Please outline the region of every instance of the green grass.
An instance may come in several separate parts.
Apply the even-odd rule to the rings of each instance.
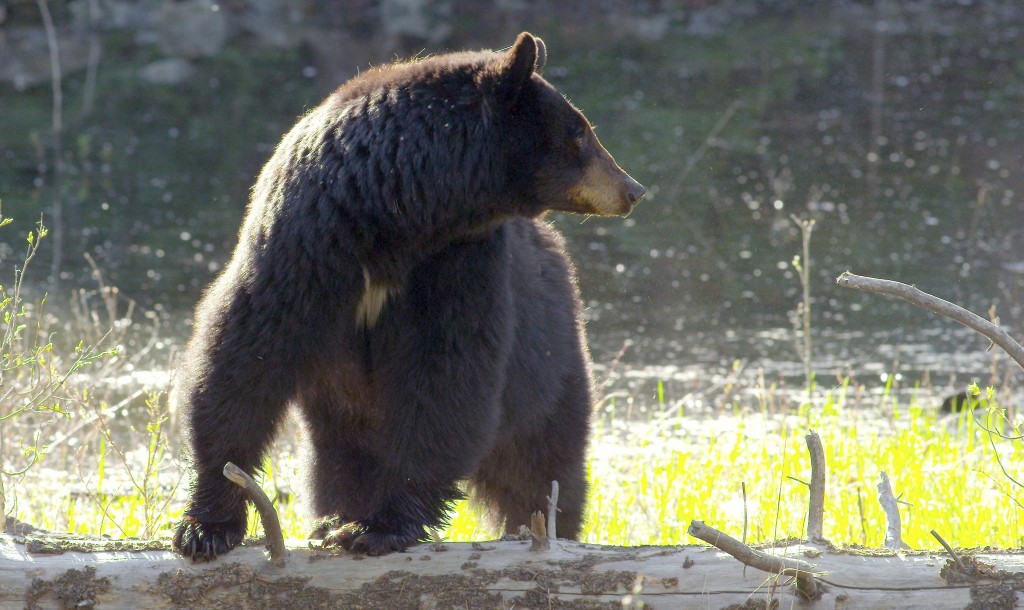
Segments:
[[[835,543],[881,547],[886,524],[875,491],[880,471],[886,471],[901,502],[904,541],[914,548],[939,548],[928,530],[935,529],[955,547],[1022,547],[1018,508],[1006,492],[1013,486],[1000,474],[986,433],[967,417],[942,419],[920,407],[913,396],[903,405],[886,393],[879,405],[850,407],[844,403],[853,390],[842,386],[829,393],[819,392],[815,404],[790,415],[776,415],[740,409],[711,418],[651,416],[641,421],[625,421],[612,409],[597,416],[590,460],[590,516],[582,538],[588,542],[621,545],[668,545],[696,543],[685,533],[690,520],[698,519],[737,537],[743,536],[746,511],[746,541],[752,544],[805,535],[807,489],[801,482],[810,479],[810,465],[804,437],[810,428],[818,432],[825,448],[827,472],[825,536]],[[142,499],[122,483],[119,496],[110,492],[123,475],[96,442],[99,465],[90,479],[96,483],[92,493],[73,497],[63,492],[54,511],[54,490],[82,479],[51,471],[29,474],[23,482],[18,518],[44,528],[90,534],[138,536],[146,528]],[[496,534],[467,502],[456,505],[445,539],[460,541],[486,539]],[[276,456],[262,482],[273,499],[275,488],[295,486],[298,475],[297,460],[286,454]],[[287,538],[302,538],[309,526],[295,501],[278,506]],[[1006,465],[1021,463],[1021,443],[999,442]],[[178,502],[152,530],[166,533],[182,508]],[[163,475],[165,493],[171,493],[179,466],[167,463]],[[172,494],[180,501],[187,495],[183,486]],[[252,518],[252,534],[261,531]]]

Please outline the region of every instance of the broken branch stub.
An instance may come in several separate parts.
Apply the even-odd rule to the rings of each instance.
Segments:
[[[530,532],[531,534],[531,545],[530,550],[535,551],[550,550],[550,541],[547,535],[545,524],[544,514],[540,511],[535,511],[531,516]]]
[[[903,550],[911,548],[903,542],[901,536],[901,522],[897,498],[893,493],[889,479],[885,471],[880,471],[880,480],[877,486],[879,494],[879,500],[886,518],[887,525],[884,542],[885,548],[896,550]]]
[[[824,542],[823,527],[823,519],[826,476],[826,468],[824,452],[820,438],[817,433],[812,430],[804,437],[810,455],[811,467],[811,480],[809,486],[809,497],[807,531],[808,540],[818,543]]]

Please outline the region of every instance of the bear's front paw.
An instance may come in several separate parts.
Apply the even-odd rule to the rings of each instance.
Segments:
[[[323,539],[322,548],[342,548],[352,553],[363,554],[371,556],[379,556],[402,551],[418,542],[417,536],[383,532],[369,531],[356,524],[349,524],[344,527],[328,533]]]
[[[245,524],[244,520],[216,523],[202,523],[193,516],[186,514],[176,528],[172,548],[181,555],[194,561],[209,561],[229,551],[244,538],[245,530]]]

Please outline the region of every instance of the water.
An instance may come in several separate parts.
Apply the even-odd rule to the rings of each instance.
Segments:
[[[535,16],[527,26],[546,38],[550,55],[546,76],[591,117],[603,142],[623,166],[649,188],[650,197],[627,219],[590,219],[554,214],[580,272],[591,346],[599,378],[613,376],[605,390],[653,397],[658,389],[677,399],[740,381],[750,387],[761,376],[797,391],[804,382],[792,321],[802,291],[793,264],[801,239],[793,217],[816,220],[810,258],[815,371],[821,386],[847,374],[882,385],[884,375],[897,374],[911,386],[925,376],[943,391],[990,378],[990,360],[982,341],[903,303],[839,288],[833,281],[844,270],[906,281],[983,314],[993,305],[1007,328],[1023,328],[1024,219],[1020,101],[1024,96],[1024,10],[1012,2],[938,3],[872,8],[849,2],[792,13],[783,7],[737,10],[718,28],[700,10],[674,16],[661,39],[610,35],[603,21],[582,22],[569,29]],[[339,81],[324,75],[354,72],[343,56],[330,65],[299,50],[271,50],[235,38],[216,56],[193,62],[194,75],[178,87],[144,84],[136,72],[159,53],[115,31],[104,38],[93,111],[84,115],[85,75],[79,71],[65,77],[64,172],[56,178],[49,146],[49,90],[0,88],[0,196],[17,225],[7,229],[4,265],[14,265],[28,226],[59,197],[62,202],[63,261],[57,286],[44,280],[53,258],[45,250],[28,280],[61,308],[72,288],[96,286],[95,273],[80,253],[90,254],[107,282],[162,320],[160,342],[138,369],[165,369],[173,351],[187,339],[192,306],[230,254],[254,176],[288,126]],[[457,33],[455,47],[498,46],[493,39],[478,39],[468,30]],[[381,44],[365,52],[379,62],[391,58],[394,49]]]

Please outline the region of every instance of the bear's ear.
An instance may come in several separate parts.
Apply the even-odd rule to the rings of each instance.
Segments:
[[[533,37],[537,46],[537,54],[535,70],[536,74],[541,74],[546,62],[547,55],[546,50],[546,46],[541,38],[537,37]]]
[[[498,102],[513,105],[519,94],[537,68],[539,57],[543,57],[544,51],[543,43],[526,32],[522,32],[517,38],[516,42],[498,61],[495,71],[494,92]]]

